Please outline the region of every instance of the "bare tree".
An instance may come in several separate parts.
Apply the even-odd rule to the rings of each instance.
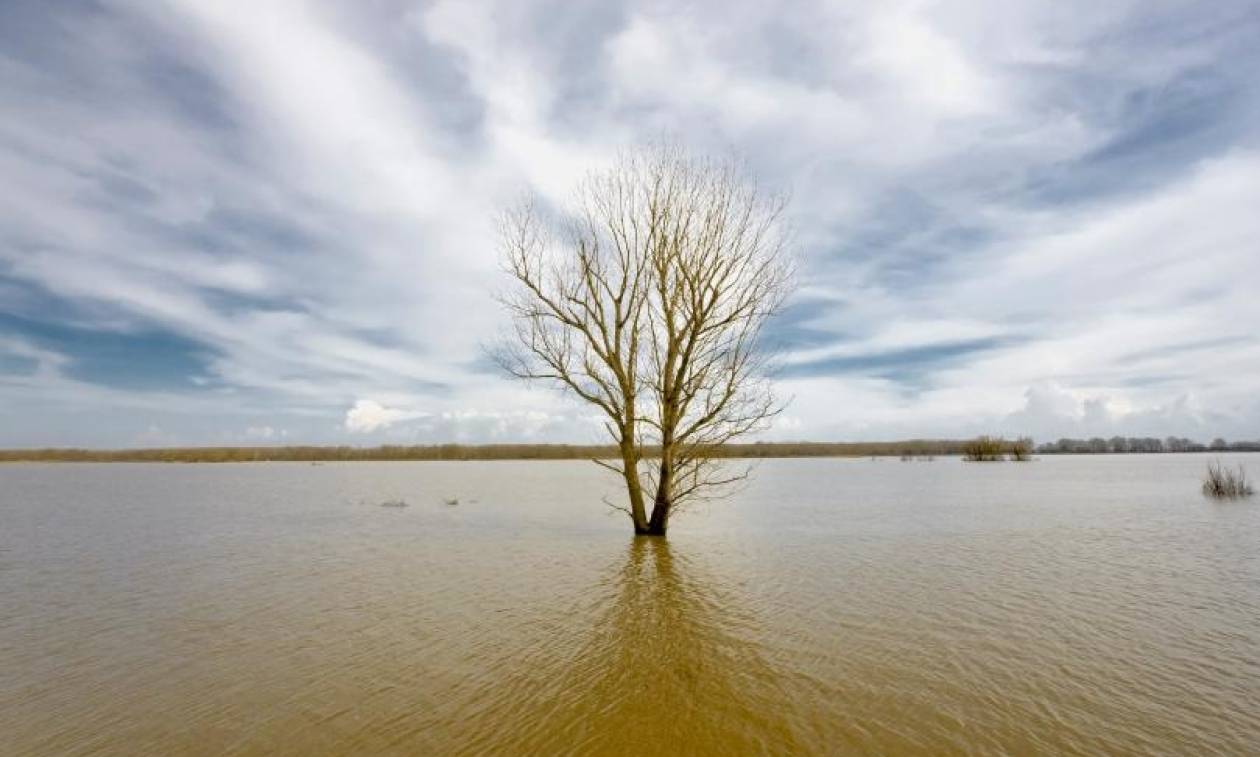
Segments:
[[[782,220],[783,199],[762,192],[735,161],[698,160],[673,147],[658,147],[624,156],[611,170],[591,174],[580,184],[571,209],[546,216],[530,201],[503,215],[500,231],[505,266],[513,281],[512,291],[500,298],[512,317],[515,334],[495,352],[499,363],[518,378],[549,380],[599,409],[620,453],[618,461],[596,460],[625,479],[629,513],[637,534],[665,535],[671,514],[686,502],[712,496],[747,475],[747,468],[733,471],[713,454],[723,444],[760,429],[781,409],[770,387],[761,337],[764,322],[779,308],[790,289],[791,275]]]

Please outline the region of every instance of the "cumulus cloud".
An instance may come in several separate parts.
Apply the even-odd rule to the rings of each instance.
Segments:
[[[1026,389],[1024,406],[1010,414],[996,425],[1010,435],[1029,434],[1044,440],[1066,437],[1073,438],[1123,436],[1161,436],[1171,433],[1170,429],[1177,429],[1178,433],[1200,437],[1215,436],[1228,426],[1234,426],[1230,419],[1214,418],[1205,412],[1196,396],[1189,393],[1176,396],[1166,402],[1150,405],[1134,404],[1130,398],[1095,395],[1068,389],[1053,382],[1044,382]]]
[[[428,413],[386,407],[378,402],[368,399],[359,399],[345,414],[344,426],[346,430],[356,433],[369,433],[379,430],[388,428],[396,423],[425,417]]]

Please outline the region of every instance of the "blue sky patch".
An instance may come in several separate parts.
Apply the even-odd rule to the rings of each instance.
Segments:
[[[884,378],[901,383],[921,384],[933,372],[977,354],[990,351],[1014,344],[1016,340],[1008,338],[985,338],[855,355],[839,356],[785,367],[781,375],[806,377],[854,374]]]
[[[66,376],[80,381],[116,388],[136,390],[184,390],[194,388],[193,378],[206,376],[207,361],[211,353],[206,346],[170,332],[153,330],[130,333],[98,330],[37,321],[0,314],[0,333],[19,337],[45,350],[61,354],[69,358],[69,363],[62,369]]]

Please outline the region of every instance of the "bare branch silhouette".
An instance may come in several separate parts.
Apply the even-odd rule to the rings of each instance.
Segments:
[[[625,155],[612,170],[591,174],[579,187],[572,209],[560,218],[545,218],[530,201],[504,214],[500,226],[503,260],[515,286],[501,301],[512,318],[514,334],[496,353],[498,363],[515,377],[552,382],[606,414],[605,428],[618,447],[620,465],[597,459],[598,464],[624,477],[635,532],[664,535],[670,514],[690,499],[705,499],[746,478],[749,471],[728,472],[713,452],[729,442],[762,429],[781,408],[772,391],[760,338],[765,321],[781,307],[793,281],[783,222],[784,199],[762,192],[735,160],[697,159],[670,145]]]

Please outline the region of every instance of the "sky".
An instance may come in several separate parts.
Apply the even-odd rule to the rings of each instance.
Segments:
[[[562,204],[576,181],[625,150],[667,137],[700,154],[741,154],[760,183],[788,193],[800,286],[768,332],[779,353],[776,387],[790,405],[761,438],[772,440],[867,440],[995,435],[1260,437],[1260,1],[871,2],[359,1],[4,0],[0,19],[0,447],[600,441],[594,414],[547,387],[515,383],[496,372],[483,350],[507,324],[492,295],[503,288],[493,217],[525,191]]]

